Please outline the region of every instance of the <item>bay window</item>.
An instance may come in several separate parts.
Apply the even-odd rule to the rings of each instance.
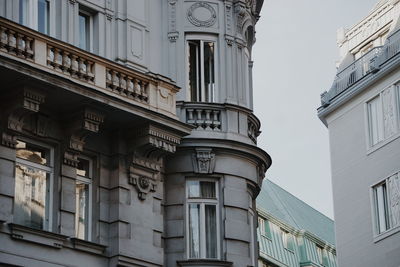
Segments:
[[[219,248],[218,244],[219,240],[218,225],[218,195],[217,182],[210,180],[189,180],[187,183],[187,236],[188,258],[207,258],[214,259],[219,258]]]
[[[77,175],[75,191],[76,195],[75,225],[75,237],[86,240],[91,240],[91,225],[92,209],[91,205],[92,191],[92,161],[87,158],[80,157],[78,160]]]
[[[216,54],[216,44],[214,41],[196,40],[188,40],[187,44],[188,62],[188,84],[190,99],[190,101],[203,102],[216,102]]]
[[[15,179],[14,215],[14,223],[15,223],[42,230],[51,230],[51,198],[53,174],[53,150],[45,146],[38,145],[28,142],[22,140],[18,140],[16,148]]]

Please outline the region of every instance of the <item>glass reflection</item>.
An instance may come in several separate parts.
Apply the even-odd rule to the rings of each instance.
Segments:
[[[189,233],[190,258],[200,258],[200,205],[198,204],[190,204],[189,207]]]

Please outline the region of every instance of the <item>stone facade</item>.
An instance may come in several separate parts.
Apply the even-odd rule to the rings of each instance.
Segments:
[[[338,266],[400,266],[400,234],[398,205],[399,185],[398,179],[399,167],[400,100],[399,81],[400,81],[399,18],[400,3],[396,1],[379,1],[369,15],[349,30],[343,33],[339,39],[342,59],[332,88],[321,95],[322,105],[318,110],[318,114],[323,123],[328,127],[331,151],[332,178],[338,259]]]
[[[270,156],[256,145],[260,123],[252,111],[251,48],[254,42],[254,29],[263,1],[252,1],[126,0],[86,1],[0,0],[0,115],[0,241],[3,245],[0,251],[0,263],[18,266],[257,266],[256,218],[255,203],[265,172],[271,164]]]

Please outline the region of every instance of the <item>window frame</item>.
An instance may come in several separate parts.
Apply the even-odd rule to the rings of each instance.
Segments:
[[[187,89],[186,100],[190,102],[211,103],[217,103],[220,97],[218,88],[219,80],[219,59],[219,51],[218,40],[217,36],[210,35],[194,34],[189,34],[185,36],[185,61],[186,59],[185,76]],[[196,100],[192,100],[190,85],[189,69],[190,62],[189,58],[190,50],[189,43],[192,41],[200,41],[200,60],[200,76],[202,77],[199,82],[200,88],[196,90],[201,92],[202,99]],[[206,92],[204,77],[204,57],[202,57],[204,54],[204,42],[212,42],[214,45],[214,92],[211,97],[211,101],[205,98],[206,96],[205,92]]]
[[[39,32],[39,7],[38,9],[39,0],[18,0],[18,23],[25,26],[33,29]],[[53,37],[55,36],[56,24],[55,0],[45,0],[49,3],[48,10],[48,32],[43,34],[48,35]],[[21,13],[21,5],[22,1],[26,3],[26,13],[25,24],[22,20]]]
[[[392,220],[391,215],[392,217],[392,212],[390,208],[391,204],[390,193],[391,195],[390,188],[387,186],[390,178],[396,175],[398,176],[398,179],[400,179],[400,171],[396,171],[378,182],[370,186],[370,193],[371,215],[374,241],[375,243],[383,239],[400,231],[400,224],[393,226]],[[379,221],[378,223],[379,218],[377,206],[377,201],[375,193],[375,188],[382,185],[382,184],[386,184],[386,196],[387,198],[385,202],[387,205],[386,210],[387,208],[387,219],[389,223],[389,227],[384,231],[380,232],[379,225]]]
[[[187,259],[212,259],[216,260],[221,259],[220,236],[220,200],[219,183],[218,179],[208,178],[198,178],[193,177],[185,179],[185,218],[186,222],[185,224],[186,232],[185,236],[186,240],[186,255]],[[207,248],[206,248],[205,217],[205,204],[211,204],[216,206],[216,228],[217,240],[216,238],[217,258],[207,258],[206,255]],[[190,245],[189,234],[190,230],[189,221],[189,208],[190,204],[200,204],[200,243],[200,258],[194,258],[190,256]],[[209,182],[213,182],[215,185],[216,194],[215,199],[197,197],[193,198],[189,198],[189,189],[188,182],[190,181]]]
[[[34,140],[23,137],[19,137],[16,139],[29,144],[38,147],[43,148],[49,151],[49,165],[43,165],[32,162],[28,160],[23,159],[16,156],[15,161],[14,168],[14,172],[17,163],[32,167],[49,173],[49,183],[46,189],[46,200],[45,215],[43,229],[38,229],[45,231],[52,232],[53,228],[53,216],[54,186],[54,160],[55,162],[54,153],[54,147],[44,143]],[[14,195],[13,206],[15,202],[15,197]],[[15,174],[14,175],[14,179],[16,179]]]
[[[88,204],[87,211],[87,221],[85,227],[87,227],[85,230],[85,238],[82,240],[91,241],[92,241],[92,231],[93,217],[92,219],[93,211],[93,172],[94,174],[93,167],[93,159],[85,155],[79,155],[77,160],[82,159],[87,160],[89,163],[89,172],[88,177],[81,176],[77,174],[76,177],[76,181],[75,185],[76,185],[78,181],[88,185],[88,195],[87,206]],[[76,230],[76,226],[77,228],[76,222],[77,210],[75,210],[75,237],[78,238]]]
[[[77,30],[77,36],[78,34],[77,43],[77,47],[86,51],[93,53],[94,45],[94,15],[92,12],[88,11],[86,7],[82,5],[79,5],[78,15]],[[86,34],[85,34],[87,39],[86,42],[85,48],[81,47],[80,42],[81,42],[80,37],[80,18],[81,14],[88,19],[88,25],[86,25]]]

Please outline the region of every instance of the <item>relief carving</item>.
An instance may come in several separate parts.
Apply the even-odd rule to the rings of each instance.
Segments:
[[[176,42],[179,36],[179,32],[176,29],[176,12],[177,0],[169,0],[169,24],[168,39],[172,42]]]
[[[210,4],[203,2],[197,2],[190,6],[188,10],[187,15],[189,22],[198,27],[210,27],[214,25],[217,19],[216,11],[215,10]],[[201,18],[198,13],[203,13],[201,14]],[[207,16],[203,14],[208,13]]]
[[[385,138],[389,137],[396,133],[395,111],[395,110],[392,87],[387,89],[382,92],[383,110],[384,126],[384,130]]]
[[[193,168],[195,173],[202,173],[209,174],[214,172],[215,166],[215,154],[213,153],[211,148],[196,148],[196,153],[192,154],[192,158]]]
[[[396,174],[389,178],[389,183],[388,181],[390,203],[391,217],[392,226],[395,227],[400,225],[400,183],[399,174]]]

